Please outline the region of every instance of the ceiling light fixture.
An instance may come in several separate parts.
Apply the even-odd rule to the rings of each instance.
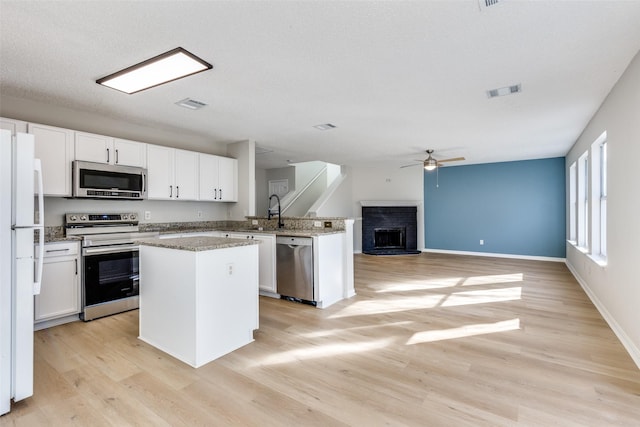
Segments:
[[[432,171],[436,169],[437,167],[437,162],[431,155],[431,154],[433,150],[429,150],[427,151],[429,155],[427,159],[423,162],[424,169],[428,171]]]
[[[515,84],[517,85],[508,86],[490,90],[486,91],[488,98],[492,98],[501,96],[510,95],[516,93],[520,93],[522,90],[521,84]]]
[[[96,83],[109,87],[128,94],[132,94],[147,89],[194,74],[211,69],[213,66],[182,48],[179,47],[124,69],[117,72],[96,80]]]
[[[315,128],[323,131],[333,129],[338,127],[330,123],[325,123],[327,124],[321,124],[313,126]]]

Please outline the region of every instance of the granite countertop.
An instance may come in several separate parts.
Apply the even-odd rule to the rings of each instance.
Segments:
[[[254,229],[219,229],[215,231],[239,233],[256,234],[270,234],[278,236],[291,236],[308,237],[332,234],[344,233],[346,230],[326,229],[328,230],[320,229],[316,230],[310,229],[266,229],[262,230]]]
[[[161,239],[155,238],[143,239],[136,241],[136,244],[172,249],[191,251],[206,251],[258,244],[261,242],[255,240],[237,239],[232,239],[219,237],[197,236],[192,237],[186,237]]]

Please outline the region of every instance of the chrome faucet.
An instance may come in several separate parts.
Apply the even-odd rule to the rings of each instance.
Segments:
[[[272,194],[269,198],[268,219],[270,220],[273,215],[271,209],[271,201],[273,197],[275,197],[277,201],[277,205],[278,211],[277,210],[278,218],[278,228],[282,228],[284,227],[284,223],[282,222],[281,215],[281,208],[280,199],[278,195],[276,194]]]

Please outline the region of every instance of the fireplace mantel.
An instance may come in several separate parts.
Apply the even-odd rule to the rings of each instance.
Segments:
[[[384,207],[397,206],[422,206],[422,201],[412,200],[361,200],[359,203],[364,207],[375,207],[380,206]]]

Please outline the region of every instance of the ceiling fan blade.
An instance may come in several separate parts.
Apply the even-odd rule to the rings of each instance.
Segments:
[[[456,158],[451,158],[447,159],[437,160],[438,163],[450,162],[455,161],[462,161],[466,159],[463,157],[458,157]]]
[[[400,166],[400,168],[404,168],[418,166],[422,166],[422,163],[415,163],[417,164],[412,164]]]

